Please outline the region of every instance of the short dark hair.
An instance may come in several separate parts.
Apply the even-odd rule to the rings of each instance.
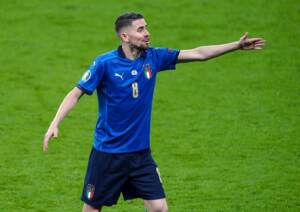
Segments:
[[[134,20],[142,19],[144,18],[143,15],[142,15],[138,13],[131,12],[127,12],[123,14],[118,17],[115,22],[115,29],[116,33],[119,33],[121,28],[128,26],[130,26]]]

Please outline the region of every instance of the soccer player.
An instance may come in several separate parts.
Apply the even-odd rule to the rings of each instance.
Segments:
[[[117,18],[115,22],[115,30],[121,41],[121,45],[116,49],[98,56],[92,63],[77,84],[64,99],[46,133],[44,139],[43,149],[47,152],[49,140],[58,136],[58,125],[84,94],[90,95],[97,89],[99,108],[99,114],[94,133],[94,144],[90,155],[81,198],[84,203],[83,211],[101,211],[102,206],[109,206],[116,204],[121,193],[125,200],[136,198],[142,198],[146,207],[149,212],[164,212],[168,210],[164,192],[157,166],[151,155],[150,146],[150,120],[154,87],[157,74],[161,71],[175,69],[176,63],[195,61],[203,61],[237,50],[252,50],[261,49],[266,41],[261,38],[248,38],[247,32],[237,41],[228,44],[206,46],[185,50],[178,50],[167,48],[150,48],[150,34],[145,20],[141,14],[133,13],[125,13]]]

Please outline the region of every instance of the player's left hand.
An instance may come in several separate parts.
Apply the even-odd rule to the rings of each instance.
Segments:
[[[247,32],[240,38],[239,43],[239,48],[243,50],[258,50],[262,49],[262,48],[265,44],[265,40],[262,38],[248,38],[248,32]]]

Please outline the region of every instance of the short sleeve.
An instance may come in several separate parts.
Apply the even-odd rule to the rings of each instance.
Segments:
[[[153,49],[155,50],[157,56],[159,67],[159,71],[168,70],[172,70],[176,68],[175,65],[176,67],[177,58],[180,51],[175,49],[167,48],[157,48]]]
[[[91,95],[101,82],[104,73],[103,62],[99,61],[98,62],[96,58],[90,66],[88,70],[86,71],[78,82],[77,85],[77,87],[89,95]]]

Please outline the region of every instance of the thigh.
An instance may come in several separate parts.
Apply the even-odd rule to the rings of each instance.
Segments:
[[[161,199],[151,200],[144,200],[145,207],[147,208],[148,212],[157,211],[165,212],[169,210],[168,209],[167,202],[165,198]]]
[[[83,207],[82,212],[101,212],[101,206],[100,208],[96,208],[85,203],[84,203]]]

